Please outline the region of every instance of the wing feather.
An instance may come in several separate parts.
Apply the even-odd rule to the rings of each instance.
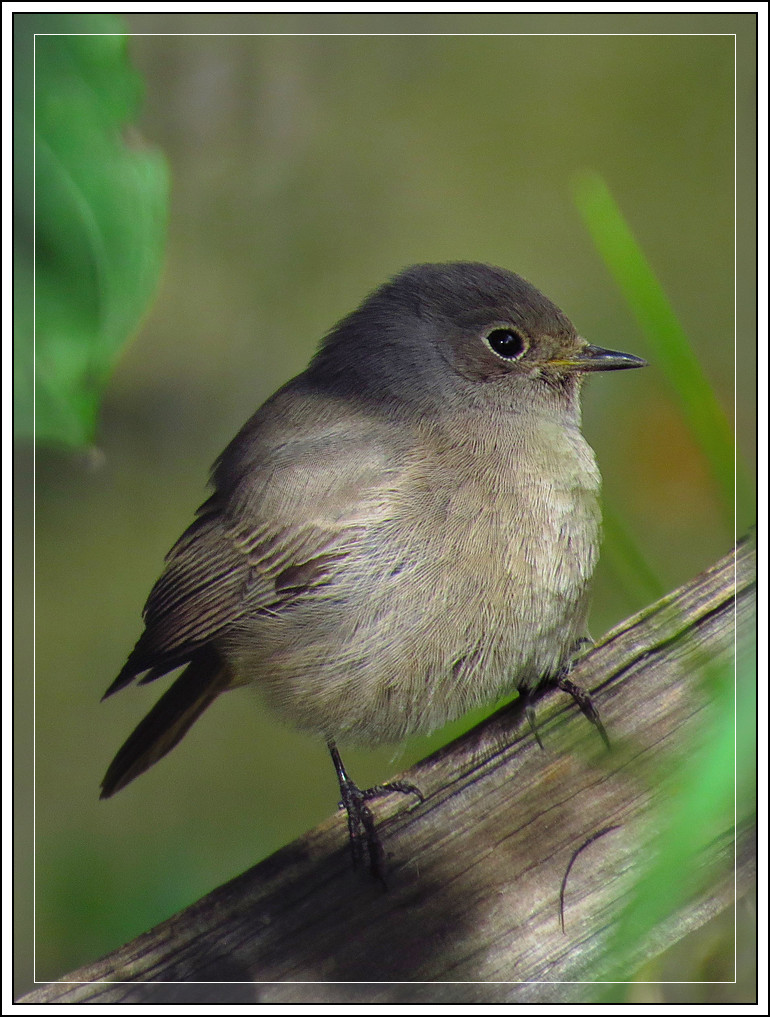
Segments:
[[[106,696],[120,689],[145,672],[145,683],[190,660],[193,655],[246,614],[281,613],[329,583],[368,522],[384,511],[395,482],[392,460],[382,443],[382,427],[362,428],[356,432],[335,422],[331,428],[303,429],[276,445],[253,436],[248,446],[235,440],[214,467],[215,493],[202,505],[197,518],[169,552],[164,570],[151,592],[144,609],[145,630]],[[243,448],[248,449],[249,461],[244,460]]]

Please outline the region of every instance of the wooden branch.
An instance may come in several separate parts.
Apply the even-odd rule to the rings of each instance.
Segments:
[[[579,663],[572,677],[592,692],[612,741],[610,752],[564,692],[550,692],[537,704],[538,729],[546,750],[541,751],[515,703],[404,775],[422,789],[426,802],[413,806],[399,794],[374,804],[389,863],[389,891],[351,869],[345,818],[338,815],[164,923],[101,960],[24,996],[19,1003],[177,1004],[190,1003],[561,1003],[584,998],[586,986],[562,984],[606,977],[606,951],[642,863],[654,849],[659,826],[660,770],[691,750],[714,711],[703,677],[702,662],[730,662],[737,630],[753,628],[754,551],[746,543],[701,576],[618,627]],[[633,969],[732,903],[737,878],[738,893],[750,892],[754,861],[751,831],[737,841],[727,819],[699,860],[705,881],[623,961]],[[560,926],[560,889],[569,870],[564,890],[564,932]]]

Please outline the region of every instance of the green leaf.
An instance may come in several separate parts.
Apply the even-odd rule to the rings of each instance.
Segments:
[[[76,447],[93,442],[101,396],[121,348],[137,327],[156,287],[162,262],[167,212],[168,175],[163,156],[128,138],[129,121],[136,115],[142,90],[141,79],[128,62],[126,40],[119,18],[82,15],[70,19],[67,31],[104,31],[110,24],[112,34],[38,35],[35,39],[34,353],[29,320],[17,319],[15,374],[17,398],[17,435],[33,434],[32,371],[34,362],[34,432],[37,441]],[[22,296],[32,277],[29,263],[31,244],[16,249]],[[16,211],[21,223],[32,221],[31,210],[23,205]]]
[[[705,662],[701,674],[704,694],[711,703],[698,727],[698,740],[682,748],[680,758],[662,760],[655,784],[659,791],[654,808],[655,825],[658,830],[653,855],[640,857],[640,874],[615,929],[602,978],[609,983],[627,981],[633,977],[626,960],[636,954],[639,943],[649,941],[690,895],[702,894],[715,874],[703,865],[703,855],[708,845],[736,832],[734,824],[752,823],[755,789],[756,664],[751,643],[740,643],[736,666],[714,667]],[[611,988],[601,1002],[616,998]]]

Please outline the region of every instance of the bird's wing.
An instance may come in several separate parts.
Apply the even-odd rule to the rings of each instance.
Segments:
[[[352,433],[350,428],[329,426],[309,435],[296,435],[269,450],[227,461],[227,450],[214,471],[215,492],[199,511],[199,515],[168,554],[164,570],[150,594],[144,610],[145,630],[107,695],[128,684],[135,676],[147,672],[141,682],[148,682],[187,661],[221,631],[245,615],[290,610],[292,604],[329,583],[363,530],[386,511],[403,467],[395,468],[392,447],[382,440],[382,430],[375,427]]]

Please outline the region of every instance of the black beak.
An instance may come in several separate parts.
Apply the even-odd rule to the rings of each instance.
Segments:
[[[647,366],[647,361],[630,354],[610,350],[589,344],[571,356],[551,360],[550,365],[580,372],[618,370]]]

